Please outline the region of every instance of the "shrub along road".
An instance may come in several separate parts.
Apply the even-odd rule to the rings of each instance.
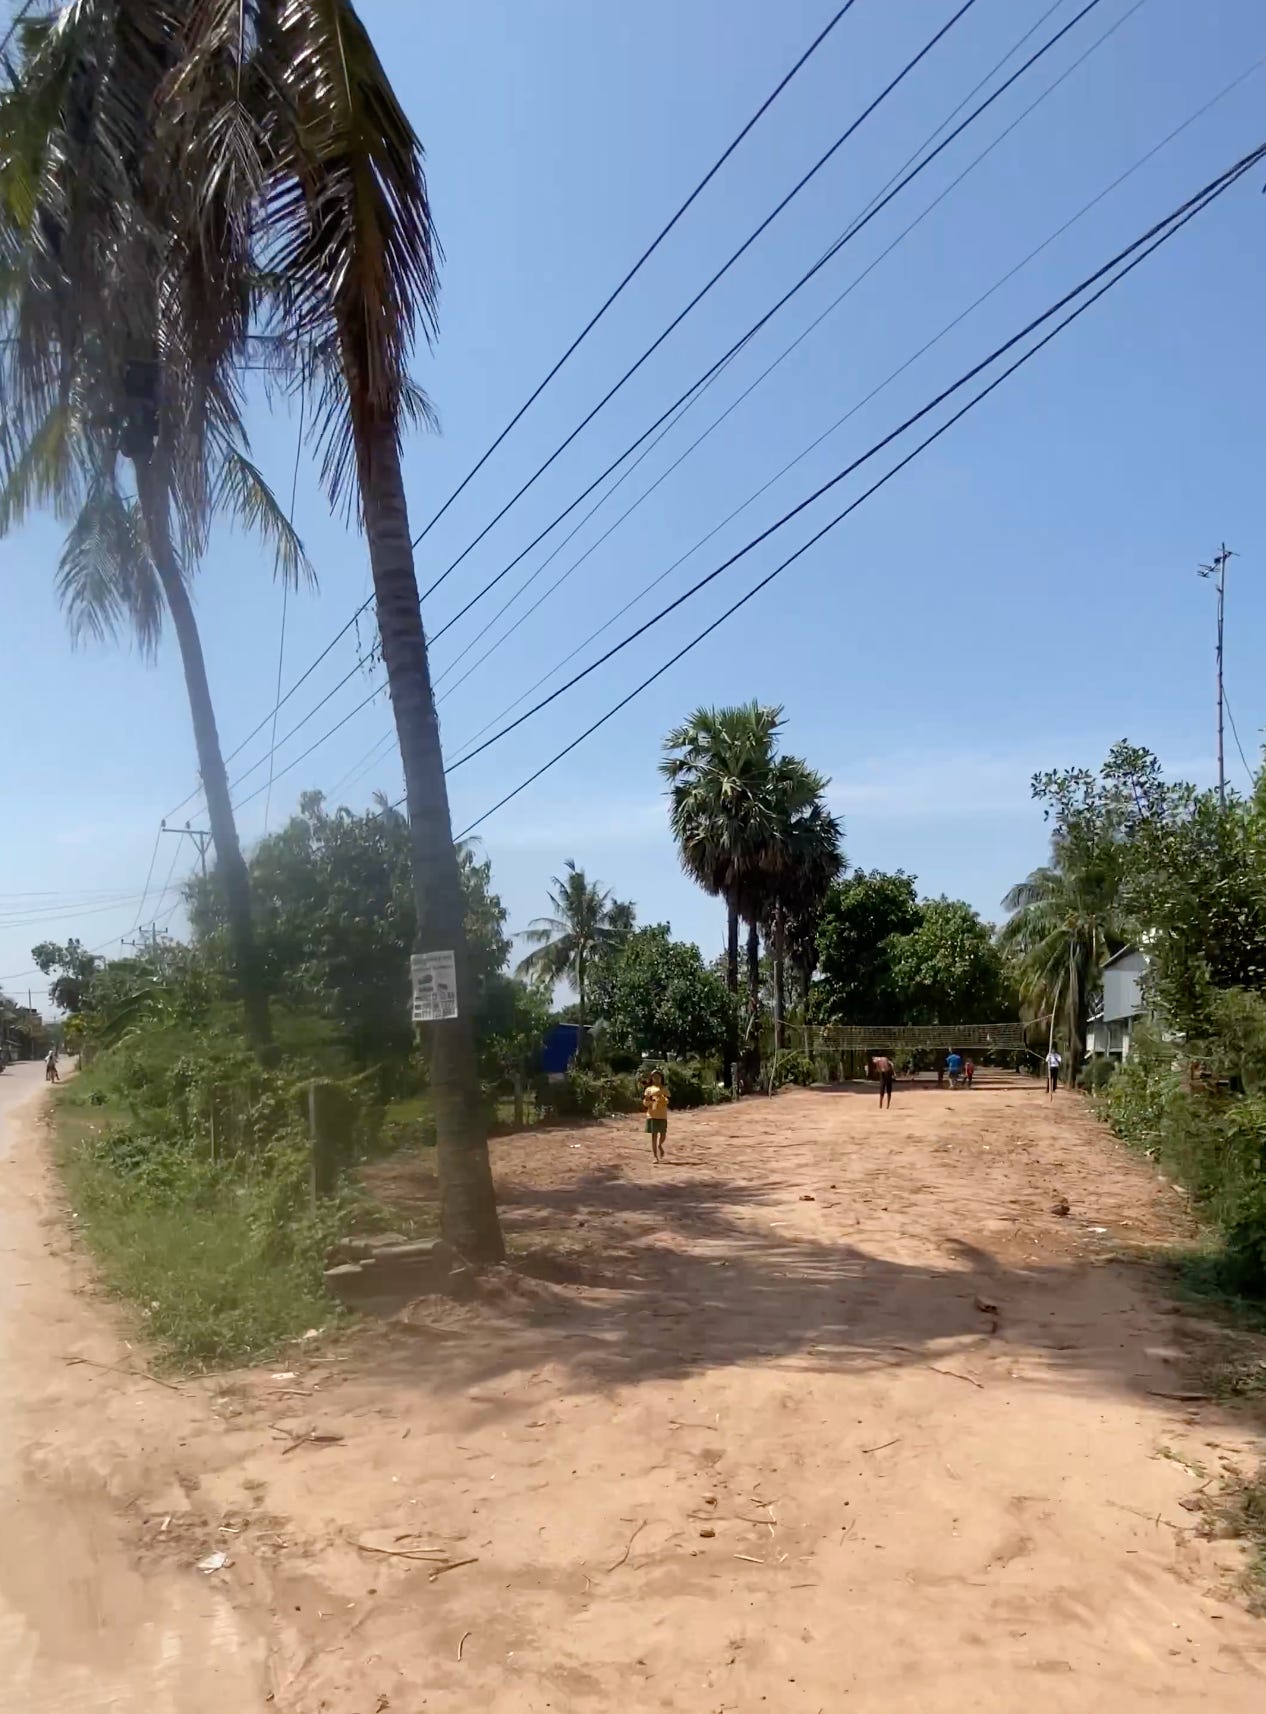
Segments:
[[[1266,1626],[1248,1616],[1235,1585],[1247,1561],[1241,1542],[1206,1539],[1200,1507],[1231,1463],[1248,1474],[1256,1451],[1251,1413],[1214,1402],[1198,1374],[1217,1348],[1214,1330],[1168,1303],[1151,1254],[1191,1233],[1178,1195],[1104,1133],[1074,1094],[1053,1104],[1023,1084],[968,1093],[899,1090],[890,1115],[867,1093],[797,1091],[672,1118],[666,1166],[656,1168],[636,1117],[503,1140],[493,1152],[516,1267],[489,1273],[472,1301],[420,1300],[381,1330],[304,1341],[259,1370],[165,1386],[57,1365],[67,1352],[127,1367],[132,1360],[45,1259],[44,1320],[19,1320],[37,1352],[21,1384],[57,1385],[53,1412],[38,1408],[33,1458],[51,1498],[36,1525],[51,1531],[59,1495],[91,1494],[99,1562],[83,1546],[57,1561],[128,1578],[102,1489],[119,1505],[129,1546],[192,1654],[227,1614],[210,1600],[221,1583],[268,1634],[273,1707],[284,1713],[557,1714],[557,1710],[757,1710],[1061,1714],[1089,1709],[1257,1714],[1266,1695]],[[379,1193],[427,1198],[426,1168],[407,1162],[376,1170]],[[223,1664],[254,1669],[249,1629],[239,1619]],[[191,1568],[213,1550],[232,1562],[205,1581]],[[251,1706],[218,1689],[217,1707]]]

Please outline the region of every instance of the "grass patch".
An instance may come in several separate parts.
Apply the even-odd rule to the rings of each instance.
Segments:
[[[108,1293],[132,1305],[164,1365],[193,1369],[257,1359],[312,1326],[328,1322],[337,1311],[324,1291],[321,1273],[324,1248],[342,1211],[334,1206],[317,1221],[306,1204],[306,1161],[292,1149],[272,1150],[253,1164],[216,1165],[197,1153],[135,1133],[121,1107],[93,1100],[93,1090],[71,1086],[54,1106],[55,1150],[74,1214]]]

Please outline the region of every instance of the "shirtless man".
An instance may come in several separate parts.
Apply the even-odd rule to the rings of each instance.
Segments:
[[[884,1055],[877,1055],[872,1060],[872,1066],[879,1079],[880,1089],[879,1093],[881,1110],[886,1104],[890,1108],[895,1077],[895,1068],[891,1059]]]

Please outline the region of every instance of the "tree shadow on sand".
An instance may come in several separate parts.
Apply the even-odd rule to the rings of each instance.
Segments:
[[[1181,1396],[1179,1372],[1156,1349],[1162,1314],[1158,1266],[1151,1257],[1101,1253],[1064,1262],[1014,1266],[952,1235],[921,1234],[917,1241],[927,1260],[897,1261],[850,1241],[779,1232],[780,1219],[797,1206],[794,1190],[772,1178],[760,1188],[716,1176],[682,1181],[632,1178],[614,1167],[592,1170],[567,1185],[537,1185],[512,1177],[500,1187],[512,1262],[481,1277],[473,1303],[422,1298],[397,1319],[378,1349],[374,1368],[396,1383],[448,1394],[549,1366],[565,1390],[593,1391],[754,1363],[817,1373],[864,1372],[886,1367],[943,1366],[966,1386],[1022,1375],[1028,1383],[1116,1387],[1140,1395]],[[850,1197],[823,1192],[813,1198],[826,1225],[851,1226],[856,1220]]]

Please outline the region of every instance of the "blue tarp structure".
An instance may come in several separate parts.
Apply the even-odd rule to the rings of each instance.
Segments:
[[[565,1072],[579,1051],[581,1031],[579,1024],[560,1023],[552,1026],[544,1040],[541,1051],[541,1070],[547,1074],[561,1074]]]

